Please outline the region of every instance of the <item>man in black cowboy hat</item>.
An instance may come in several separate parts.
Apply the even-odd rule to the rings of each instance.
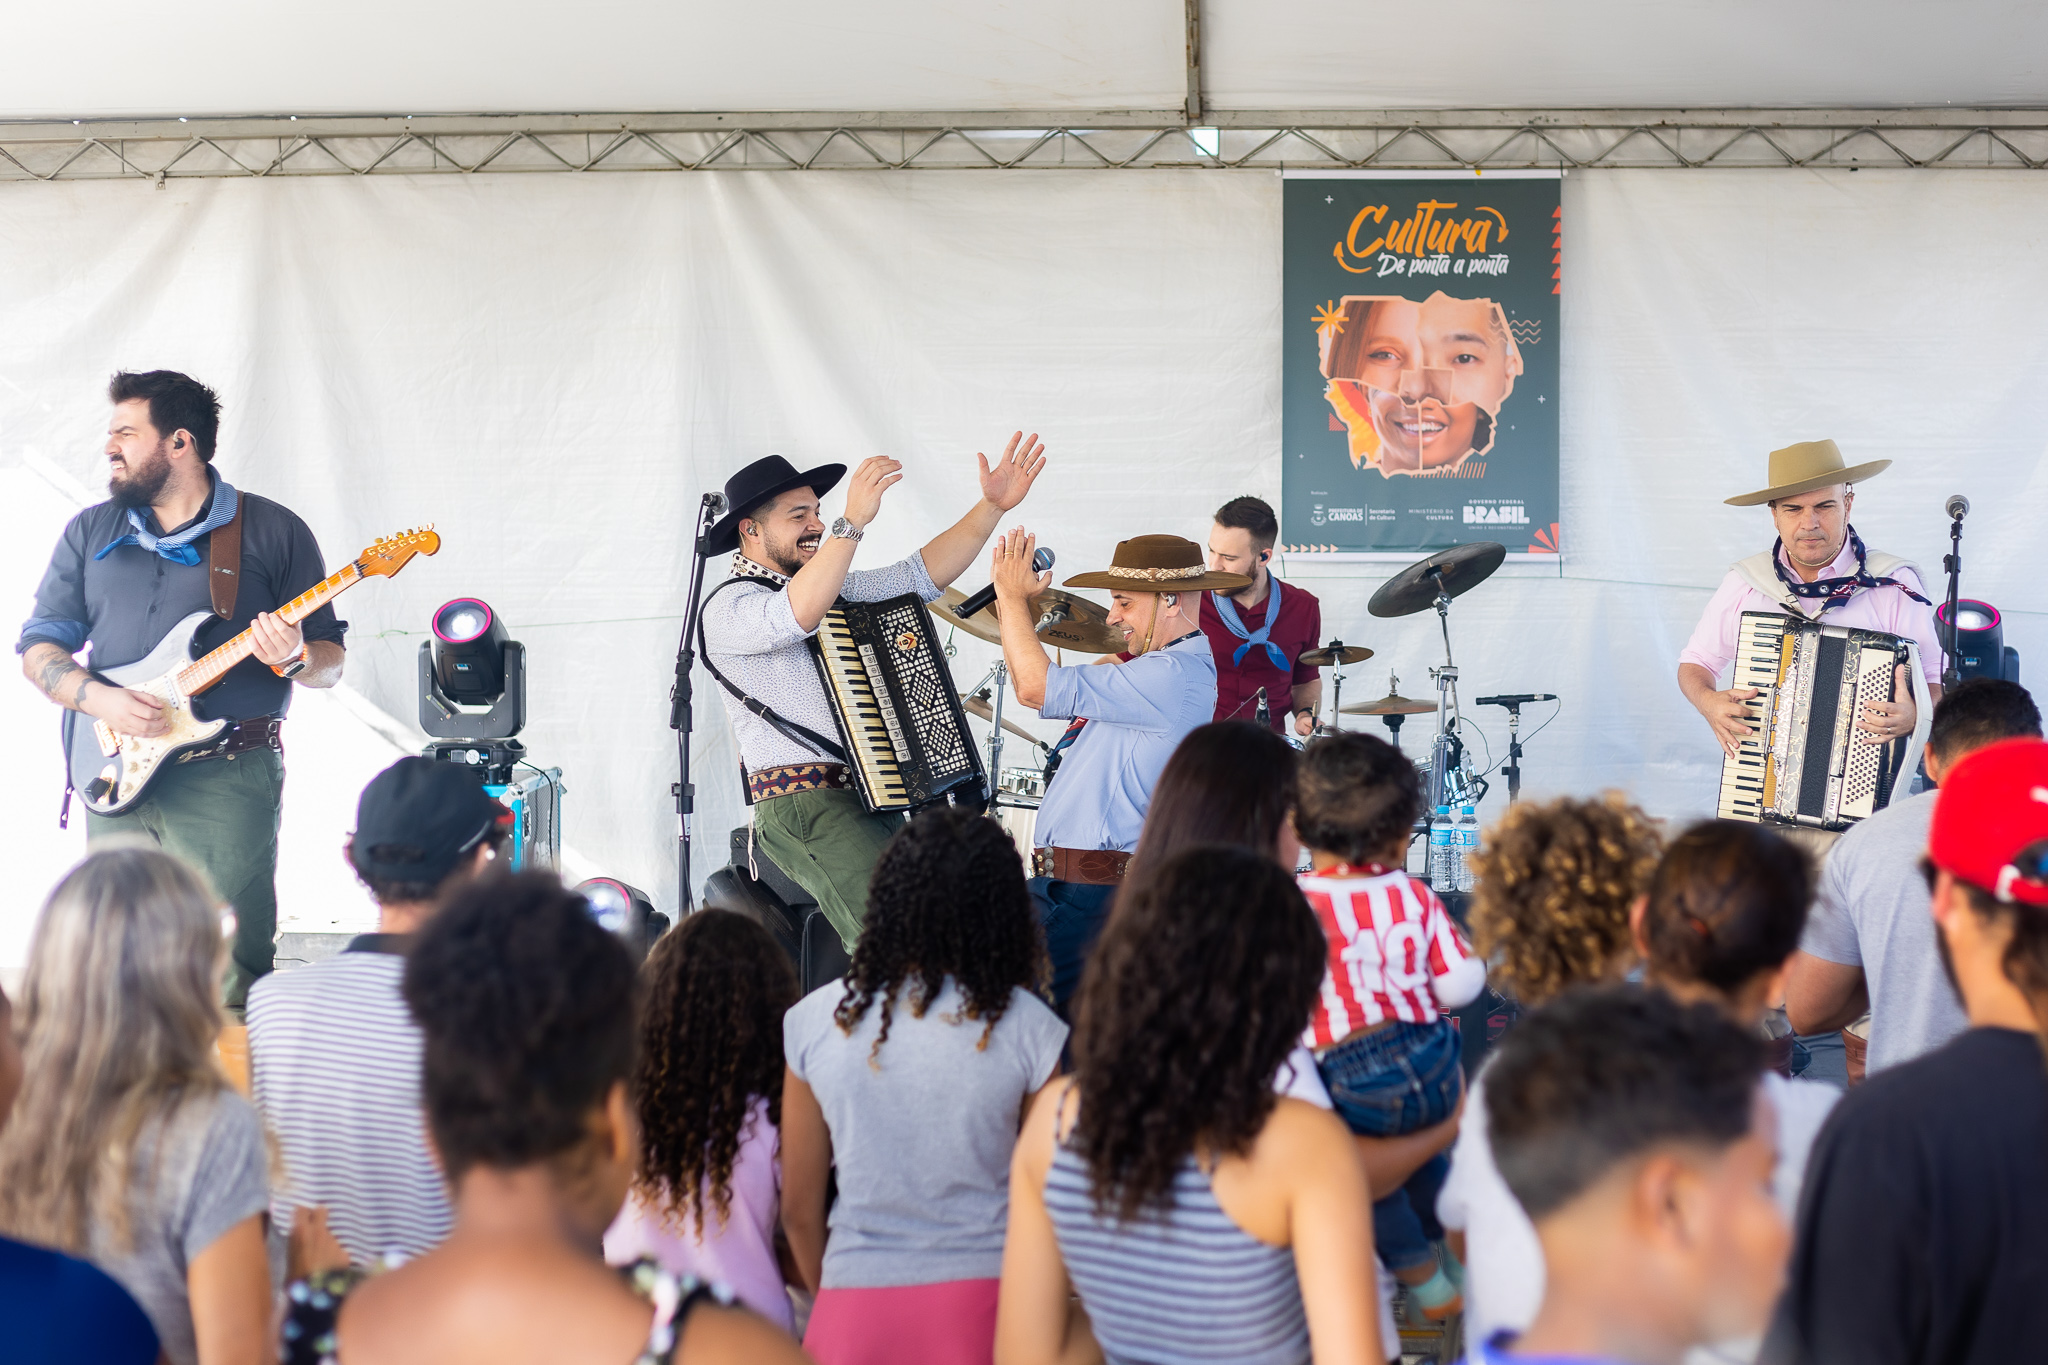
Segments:
[[[1017,698],[1047,719],[1087,719],[1037,811],[1031,886],[1045,928],[1055,1004],[1064,1010],[1137,844],[1153,789],[1171,754],[1189,732],[1212,720],[1216,708],[1217,664],[1200,624],[1200,594],[1207,590],[1236,592],[1249,584],[1246,576],[1209,570],[1196,543],[1171,535],[1144,535],[1120,543],[1107,571],[1074,575],[1065,586],[1106,588],[1112,603],[1107,623],[1124,631],[1131,660],[1116,667],[1054,666],[1035,632],[1029,601],[1051,582],[1031,568],[1036,538],[1018,529],[997,542],[992,570],[1005,656]]]
[[[827,528],[821,517],[821,500],[846,474],[845,465],[831,464],[800,472],[779,456],[767,457],[739,471],[725,486],[730,511],[707,534],[708,553],[734,552],[731,580],[714,589],[701,614],[706,662],[731,685],[777,714],[771,722],[722,689],[753,803],[755,837],[770,858],[815,898],[850,952],[859,934],[872,865],[901,819],[864,809],[846,766],[807,734],[837,743],[835,718],[805,644],[836,600],[880,601],[912,591],[929,603],[969,566],[1005,512],[1020,504],[1044,466],[1043,445],[1018,432],[994,466],[979,454],[981,499],[959,521],[909,557],[878,569],[850,571],[855,549],[887,489],[901,478],[902,462],[885,457],[869,457],[852,474],[844,513]]]

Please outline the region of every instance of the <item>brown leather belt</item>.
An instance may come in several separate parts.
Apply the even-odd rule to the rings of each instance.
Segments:
[[[1102,885],[1118,885],[1124,879],[1132,853],[1116,850],[1085,850],[1057,847],[1046,847],[1033,850],[1033,875],[1074,883]]]
[[[231,724],[212,745],[180,755],[176,762],[185,763],[230,756],[258,749],[270,749],[282,753],[281,732],[281,717],[265,716]]]
[[[849,769],[843,765],[822,763],[791,765],[759,770],[746,774],[750,799],[753,803],[816,789],[852,789],[854,784]]]

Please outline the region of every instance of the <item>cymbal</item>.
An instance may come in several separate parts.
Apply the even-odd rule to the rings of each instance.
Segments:
[[[994,712],[985,692],[962,699],[962,706],[967,713],[985,721],[994,722]],[[1005,718],[1001,723],[1003,729],[1035,745],[1043,746],[1038,737]]]
[[[1036,634],[1046,646],[1099,654],[1118,652],[1126,646],[1122,633],[1107,624],[1107,609],[1077,594],[1058,589],[1048,589],[1031,600],[1032,609],[1039,622]],[[970,617],[959,616],[958,609],[968,595],[957,588],[947,588],[939,600],[928,604],[928,609],[941,624],[957,628],[988,643],[1001,644],[1000,628],[994,605]]]
[[[1348,665],[1373,658],[1374,650],[1362,646],[1346,645],[1338,640],[1334,640],[1321,648],[1305,651],[1299,656],[1298,662],[1317,668]]]
[[[1393,693],[1373,701],[1355,703],[1340,707],[1340,714],[1369,715],[1405,715],[1429,713],[1438,710],[1438,703],[1429,701],[1406,698]]]
[[[1389,618],[1420,612],[1433,606],[1439,594],[1438,578],[1449,597],[1459,596],[1487,579],[1504,561],[1507,547],[1495,542],[1472,542],[1435,553],[1401,570],[1376,591],[1368,603],[1368,611],[1376,617]]]

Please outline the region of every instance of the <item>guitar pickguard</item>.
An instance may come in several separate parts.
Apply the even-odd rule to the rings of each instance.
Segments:
[[[173,674],[166,674],[148,682],[127,684],[131,689],[155,696],[164,703],[167,730],[155,737],[116,735],[102,724],[96,724],[103,751],[109,738],[115,746],[99,776],[110,787],[97,796],[88,788],[83,792],[88,805],[99,814],[117,813],[136,801],[160,767],[180,754],[213,742],[229,722],[223,720],[203,721],[195,716],[189,699],[178,693]]]

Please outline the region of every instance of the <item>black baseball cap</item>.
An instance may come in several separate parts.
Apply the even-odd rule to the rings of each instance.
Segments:
[[[365,788],[359,801],[356,827],[350,848],[351,862],[364,878],[376,881],[438,883],[495,828],[512,824],[512,811],[483,791],[482,774],[473,767],[408,755],[378,774]]]

